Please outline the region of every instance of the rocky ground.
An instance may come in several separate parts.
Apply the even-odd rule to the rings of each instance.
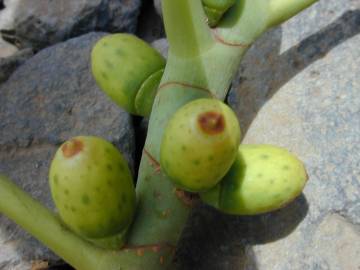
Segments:
[[[243,61],[227,100],[238,115],[244,137],[243,143],[268,143],[286,147],[296,154],[305,162],[310,179],[302,195],[287,207],[273,213],[251,217],[232,217],[220,214],[205,206],[194,209],[184,235],[177,256],[179,269],[242,270],[360,270],[360,76],[360,0],[320,0],[320,2],[283,25],[268,32],[251,47]],[[151,43],[166,55],[167,47],[160,16],[150,1],[131,0],[27,1],[3,0],[0,4],[0,145],[0,172],[7,174],[28,192],[49,207],[53,207],[47,183],[48,164],[57,146],[72,135],[85,134],[102,136],[115,144],[126,156],[134,171],[147,124],[132,117],[114,105],[96,86],[89,69],[89,53],[94,43],[107,32],[132,32]],[[0,214],[0,270],[29,270],[36,261],[48,261],[51,269],[69,269],[55,255],[5,217]],[[158,11],[160,1],[154,1]]]

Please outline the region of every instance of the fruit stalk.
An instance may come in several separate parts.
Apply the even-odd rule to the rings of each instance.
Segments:
[[[56,217],[45,208],[34,201],[7,180],[0,179],[0,211],[14,220],[75,267],[80,270],[106,269],[110,270],[127,269],[137,270],[144,269],[154,270],[168,269],[175,248],[190,211],[189,201],[182,191],[177,190],[161,170],[159,164],[161,140],[165,126],[172,115],[181,107],[192,100],[200,98],[216,98],[224,100],[233,76],[236,74],[241,58],[255,39],[270,27],[297,13],[316,0],[271,1],[267,0],[240,0],[230,9],[217,28],[211,30],[206,24],[206,18],[200,0],[163,0],[163,10],[166,30],[170,45],[169,57],[163,77],[155,99],[150,119],[148,135],[143,153],[136,190],[138,201],[138,206],[135,220],[131,229],[127,246],[120,251],[113,252],[96,248],[63,228]],[[276,9],[281,4],[285,5],[283,9]]]
[[[48,246],[61,257],[66,258],[69,263],[79,269],[87,269],[86,267],[93,262],[94,255],[97,255],[97,249],[91,245],[82,240],[76,235],[68,230],[61,224],[59,219],[50,211],[38,202],[33,199],[5,177],[0,175],[0,212],[4,214],[26,229],[30,233],[35,236],[44,244]],[[83,250],[87,252],[79,252],[79,250]]]

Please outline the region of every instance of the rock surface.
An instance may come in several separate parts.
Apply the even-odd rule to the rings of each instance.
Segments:
[[[43,48],[47,46],[94,30],[99,31],[105,30],[109,32],[134,32],[136,28],[137,20],[141,4],[141,0],[94,0],[90,1],[86,0],[79,0],[75,1],[63,0],[50,1],[46,0],[29,0],[25,1],[15,0],[8,0],[4,2],[6,7],[0,14],[0,29],[5,29],[7,34],[7,39],[11,40],[21,48],[30,47],[36,50]],[[7,17],[2,21],[6,21],[5,26],[1,27],[2,16]]]
[[[19,50],[15,46],[5,41],[0,37],[0,59],[8,57],[13,55]]]
[[[159,39],[152,42],[151,45],[154,48],[164,57],[167,58],[168,55],[169,45],[166,38],[161,38],[163,39]]]
[[[244,58],[227,100],[238,115],[244,137],[242,143],[268,143],[288,148],[305,162],[310,178],[303,194],[288,206],[273,213],[251,217],[234,217],[223,215],[204,205],[194,210],[184,233],[181,246],[177,254],[178,269],[219,270],[304,270],[356,270],[360,269],[360,196],[360,97],[360,66],[358,62],[360,58],[360,2],[349,0],[340,2],[333,0],[317,4],[280,27],[272,30],[255,43]],[[166,40],[160,39],[151,44],[166,56],[168,46]]]
[[[158,14],[155,9],[151,1],[144,1],[142,5],[142,9],[139,16],[137,30],[135,34],[145,41],[150,43],[165,36],[165,32],[163,23],[162,19]]]
[[[18,52],[17,52],[11,56],[5,57],[7,58],[1,58],[0,56],[0,84],[8,79],[8,78],[14,71],[28,59],[33,56],[33,53],[31,49],[25,49]]]
[[[17,184],[43,203],[48,207],[53,208],[48,186],[47,179],[49,164],[57,148],[65,140],[76,135],[91,135],[100,136],[114,143],[125,155],[132,167],[133,163],[135,145],[131,117],[111,102],[96,85],[92,77],[89,63],[90,52],[93,45],[104,33],[91,33],[54,46],[41,51],[16,70],[8,80],[0,88],[0,171],[15,180]],[[25,270],[30,269],[31,260],[49,260],[52,264],[59,260],[56,256],[5,217],[0,215],[0,270],[20,269]]]
[[[162,13],[161,0],[154,0],[154,6],[157,12],[161,17],[162,15]]]

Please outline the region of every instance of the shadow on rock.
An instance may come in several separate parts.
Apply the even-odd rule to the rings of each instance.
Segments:
[[[287,206],[274,212],[255,216],[232,216],[223,214],[206,205],[202,205],[194,209],[189,220],[188,225],[184,231],[176,257],[177,269],[218,270],[257,270],[256,258],[251,246],[257,244],[262,244],[278,240],[285,237],[295,230],[296,228],[305,217],[308,211],[308,205],[304,195],[300,195],[299,197]]]
[[[257,270],[256,257],[252,249],[252,245],[258,245],[276,241],[291,234],[306,216],[308,211],[308,204],[303,194],[287,206],[275,212],[254,216],[236,217],[222,214],[204,204],[196,208],[192,213],[187,227],[184,231],[181,243],[176,256],[177,269],[218,270]],[[312,63],[322,58],[335,47],[360,32],[360,10],[354,10],[345,13],[335,21],[320,31],[302,41],[297,45],[280,54],[280,48],[282,37],[282,32],[281,28],[274,29],[266,34],[250,49],[241,66],[236,89],[232,90],[229,96],[229,103],[236,106],[243,134],[246,134],[249,127],[264,104],[286,83]]]
[[[236,87],[231,90],[228,98],[229,104],[236,106],[239,119],[241,119],[241,128],[244,135],[262,107],[279,89],[312,63],[322,58],[334,48],[360,32],[360,10],[353,10],[345,13],[335,21],[320,31],[303,40],[299,44],[280,54],[280,48],[282,36],[282,32],[281,28],[276,28],[264,35],[248,52],[242,63],[238,77],[234,84]]]

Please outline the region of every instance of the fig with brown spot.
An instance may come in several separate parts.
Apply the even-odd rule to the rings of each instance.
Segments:
[[[119,233],[126,229],[132,221],[135,208],[135,192],[131,174],[126,161],[118,150],[110,143],[98,137],[83,136],[79,136],[68,141],[63,144],[56,153],[54,158],[51,164],[49,176],[51,193],[60,216],[64,223],[73,231],[85,238],[96,239],[106,238]],[[112,185],[107,185],[109,181]],[[119,164],[122,164],[121,170]]]
[[[241,133],[238,121],[233,111],[221,101],[214,99],[198,99],[187,104],[178,110],[169,121],[165,130],[161,147],[160,161],[161,167],[169,177],[178,187],[191,192],[201,192],[213,187],[217,184],[230,168],[235,159],[240,140]]]

